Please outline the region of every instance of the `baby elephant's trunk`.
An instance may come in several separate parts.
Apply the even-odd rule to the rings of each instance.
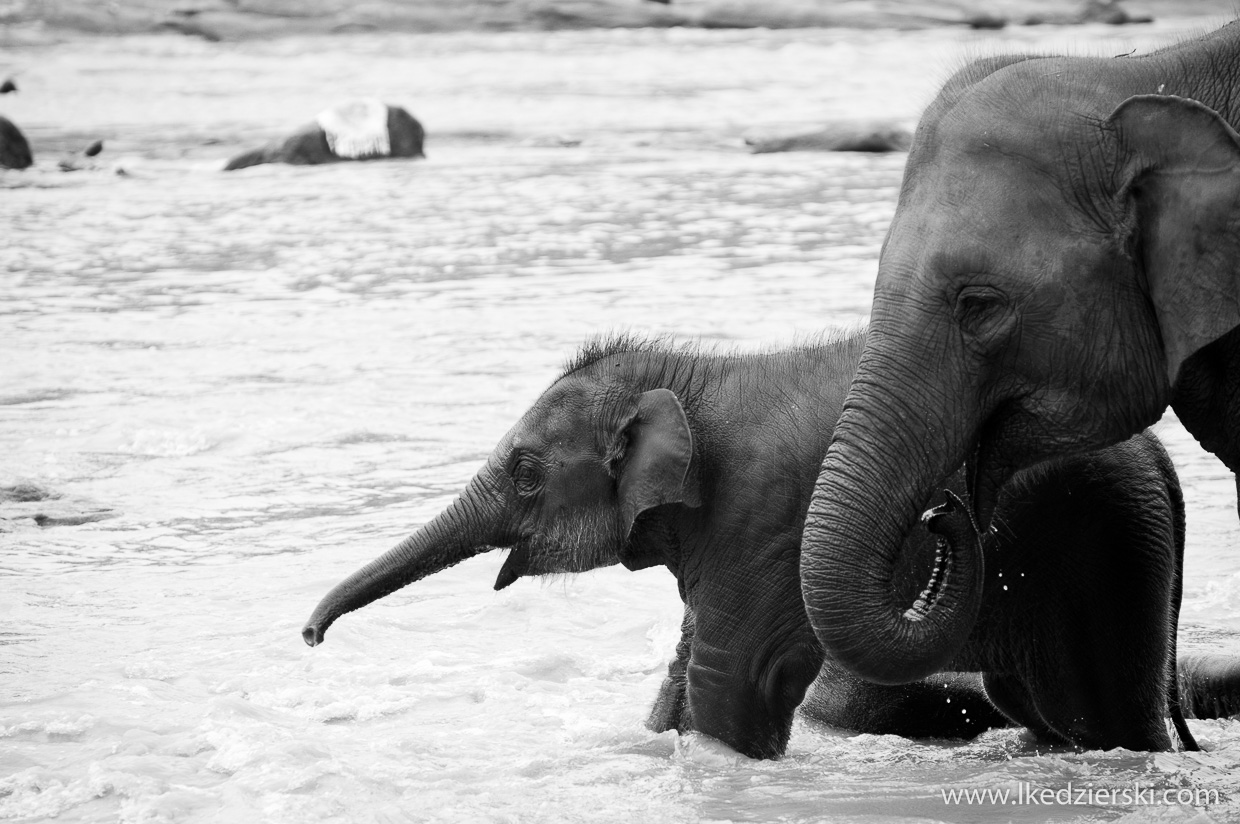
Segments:
[[[319,603],[302,631],[303,640],[312,647],[322,643],[326,631],[337,618],[383,597],[405,586],[490,549],[498,521],[499,504],[487,493],[479,475],[451,505],[420,530],[334,587]]]

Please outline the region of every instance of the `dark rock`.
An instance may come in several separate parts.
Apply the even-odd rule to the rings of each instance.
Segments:
[[[1132,16],[1120,6],[1118,0],[1087,0],[1085,7],[1081,14],[1080,22],[1100,22],[1115,25],[1152,22],[1152,17],[1145,15]]]
[[[812,131],[797,131],[780,134],[747,136],[743,139],[753,153],[764,153],[801,151],[895,152],[908,150],[912,137],[912,129],[902,123],[844,122],[830,123]]]
[[[424,158],[424,131],[420,123],[403,108],[379,103],[375,101],[354,101],[356,102],[324,111],[315,122],[302,127],[286,137],[277,139],[262,147],[234,156],[224,167],[225,171],[234,170],[267,163],[285,163],[295,165],[314,165],[349,160],[365,160],[381,158]],[[382,105],[386,111],[386,148],[351,150],[342,149],[344,134],[337,138],[333,148],[333,138],[321,123],[354,109],[357,105],[369,108]]]
[[[98,162],[93,159],[103,151],[103,140],[96,140],[87,146],[84,150],[64,156],[58,162],[58,168],[62,171],[69,172],[87,170],[97,170],[103,168]]]
[[[8,486],[0,486],[0,502],[13,502],[26,503],[58,498],[61,494],[30,482],[19,482]]]
[[[971,29],[986,30],[996,30],[1004,28],[1008,22],[1006,18],[984,12],[981,12],[967,17],[965,22]]]
[[[23,169],[27,168],[33,164],[33,156],[29,145],[26,139],[19,129],[10,120],[0,116],[0,168]]]
[[[220,42],[223,38],[212,29],[197,22],[196,17],[166,20],[156,25],[155,30],[172,31],[189,36],[199,37],[209,42]]]

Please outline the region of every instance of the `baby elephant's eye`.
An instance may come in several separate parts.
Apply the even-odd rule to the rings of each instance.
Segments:
[[[525,494],[536,492],[541,485],[542,475],[540,468],[533,459],[521,458],[516,464],[512,471],[512,481],[518,492]]]

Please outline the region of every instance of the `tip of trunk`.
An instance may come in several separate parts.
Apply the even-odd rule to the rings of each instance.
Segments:
[[[324,642],[324,632],[315,624],[307,624],[302,631],[302,637],[307,646],[314,647]]]

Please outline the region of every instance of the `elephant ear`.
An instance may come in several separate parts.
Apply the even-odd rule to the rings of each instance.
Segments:
[[[1174,386],[1183,362],[1196,351],[1240,325],[1240,137],[1216,112],[1195,100],[1165,95],[1138,95],[1125,100],[1111,115],[1125,161],[1128,194],[1135,202],[1139,250],[1163,341],[1169,383]]]
[[[621,425],[625,445],[618,478],[618,487],[621,527],[625,535],[630,534],[635,520],[644,511],[667,503],[683,503],[690,506],[700,506],[699,488],[695,475],[690,471],[693,455],[693,438],[683,407],[674,392],[661,388],[644,392],[638,396],[632,414]]]

